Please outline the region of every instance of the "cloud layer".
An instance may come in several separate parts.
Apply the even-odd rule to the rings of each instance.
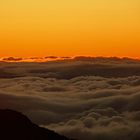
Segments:
[[[139,73],[140,66],[139,62],[112,60],[101,60],[95,61],[87,60],[85,61],[81,60],[40,63],[1,63],[0,70],[1,70],[0,79],[0,108],[6,108],[15,109],[23,112],[31,118],[35,122],[45,127],[49,128],[67,136],[79,139],[80,140],[108,140],[112,139],[121,140],[136,140],[140,139],[140,71]]]

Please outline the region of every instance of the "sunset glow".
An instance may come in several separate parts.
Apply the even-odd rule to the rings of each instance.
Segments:
[[[92,56],[102,56],[135,57],[139,58],[140,54],[140,0],[73,0],[65,1],[67,0],[2,0],[0,2],[0,57],[33,57],[35,56],[40,57],[44,57],[49,55],[62,56],[75,56],[79,55]]]

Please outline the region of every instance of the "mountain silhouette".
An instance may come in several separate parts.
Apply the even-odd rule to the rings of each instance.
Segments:
[[[40,127],[37,125],[31,122],[26,116],[19,112],[7,109],[5,110],[0,110],[0,139],[3,140],[73,140],[63,136],[62,136],[58,134],[53,131]]]

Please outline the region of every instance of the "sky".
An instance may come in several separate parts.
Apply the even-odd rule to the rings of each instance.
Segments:
[[[121,57],[125,56],[130,57],[140,57],[140,0],[75,0],[10,0],[1,0],[0,3],[0,57],[7,57],[11,56],[20,57],[31,57],[36,56],[40,57],[49,55],[64,56],[88,55],[89,56],[116,56]]]

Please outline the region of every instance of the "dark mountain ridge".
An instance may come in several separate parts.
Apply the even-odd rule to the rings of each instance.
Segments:
[[[7,109],[5,110],[0,110],[0,139],[7,140],[73,140],[63,136],[62,136],[58,134],[53,131],[43,128],[40,127],[30,121],[27,117],[20,113],[12,110]]]

